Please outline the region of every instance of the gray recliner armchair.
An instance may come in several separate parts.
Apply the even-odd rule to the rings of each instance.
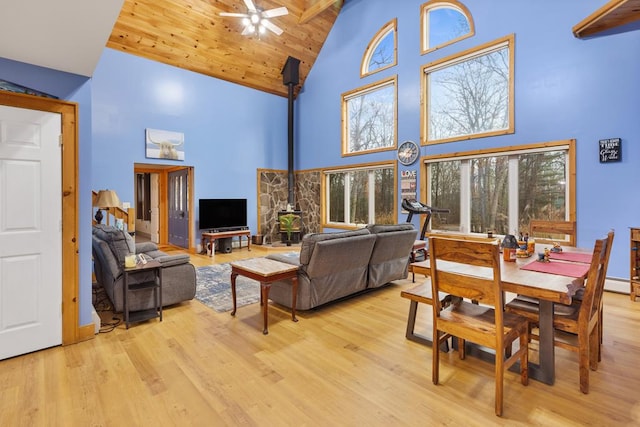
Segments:
[[[153,259],[159,261],[162,265],[162,276],[163,280],[162,295],[162,305],[167,306],[195,298],[196,280],[195,268],[190,262],[190,258],[188,254],[169,255],[159,250],[156,244],[151,242],[135,243],[129,234],[112,226],[98,225],[93,227],[92,248],[94,263],[94,271],[98,284],[103,287],[116,312],[120,312],[124,309],[123,300],[123,272],[125,256],[129,254],[141,254],[148,260]],[[131,311],[145,310],[155,307],[152,289],[129,294],[129,306]],[[131,279],[142,282],[149,280],[144,274],[135,274]]]

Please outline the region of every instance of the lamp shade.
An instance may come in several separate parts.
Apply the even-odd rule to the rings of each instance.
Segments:
[[[95,204],[98,208],[102,208],[121,207],[121,202],[115,191],[111,190],[100,190],[96,198]]]

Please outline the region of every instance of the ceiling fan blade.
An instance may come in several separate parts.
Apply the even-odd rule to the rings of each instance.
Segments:
[[[262,16],[265,18],[269,18],[286,15],[288,14],[288,9],[285,7],[280,7],[268,10],[262,12]]]
[[[233,17],[237,17],[244,18],[249,17],[249,15],[241,13],[235,13],[221,12],[220,11],[219,16]]]
[[[257,12],[257,9],[252,0],[244,0],[244,2],[246,6],[249,11],[254,13]]]
[[[242,35],[244,36],[249,35],[254,33],[255,29],[250,26],[245,26],[241,34]]]
[[[263,19],[261,23],[264,27],[268,29],[277,35],[280,35],[284,32],[281,28],[276,25],[265,19]]]

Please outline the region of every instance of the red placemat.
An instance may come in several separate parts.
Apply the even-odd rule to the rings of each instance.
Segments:
[[[559,260],[577,262],[590,264],[592,259],[592,254],[583,253],[559,252],[561,253],[550,252],[550,259],[555,259]]]
[[[520,269],[540,272],[560,275],[572,277],[585,277],[589,269],[590,265],[585,263],[563,262],[560,261],[542,262],[535,260],[521,267]]]

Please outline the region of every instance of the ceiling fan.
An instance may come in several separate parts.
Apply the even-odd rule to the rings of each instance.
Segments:
[[[278,35],[282,34],[283,30],[281,28],[269,21],[270,18],[287,15],[288,11],[286,7],[282,7],[266,10],[258,9],[255,5],[252,0],[243,0],[248,10],[248,13],[238,13],[220,12],[219,16],[235,17],[242,18],[242,22],[244,26],[242,35],[255,35],[259,37],[266,32],[267,29]]]

